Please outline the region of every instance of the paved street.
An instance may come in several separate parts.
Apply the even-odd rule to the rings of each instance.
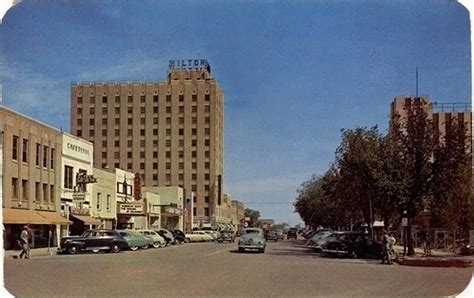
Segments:
[[[321,257],[305,248],[302,241],[280,241],[276,243],[269,242],[265,254],[236,252],[237,244],[195,243],[158,249],[141,250],[134,252],[128,251],[115,254],[106,253],[92,254],[43,256],[25,260],[5,258],[5,287],[17,297],[34,296],[185,296],[191,295],[206,296],[287,296],[344,295],[359,296],[378,295],[427,296],[452,295],[463,290],[471,279],[472,268],[433,268],[380,265],[377,260],[338,259]]]

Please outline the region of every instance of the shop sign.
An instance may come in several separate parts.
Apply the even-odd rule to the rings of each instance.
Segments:
[[[85,172],[78,172],[76,176],[76,184],[80,185],[82,184],[86,184],[93,183],[97,182],[97,179],[92,175],[87,175],[87,173]]]
[[[74,202],[81,202],[85,201],[85,193],[83,192],[75,192],[72,194],[72,198]]]
[[[70,212],[71,214],[84,215],[89,215],[89,210],[88,208],[72,207],[71,206]]]
[[[122,203],[120,204],[119,205],[119,209],[117,213],[122,214],[139,214],[143,215],[144,213],[144,209],[143,204],[137,203]]]
[[[174,207],[169,206],[165,206],[164,208],[163,206],[163,213],[172,214],[181,215],[182,211],[181,209]]]

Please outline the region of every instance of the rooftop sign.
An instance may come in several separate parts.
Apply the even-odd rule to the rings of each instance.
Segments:
[[[205,59],[185,59],[183,60],[169,60],[169,69],[172,70],[176,69],[199,70],[206,70],[210,71],[210,66],[207,60]]]

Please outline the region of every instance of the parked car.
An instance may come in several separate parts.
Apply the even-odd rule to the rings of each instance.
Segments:
[[[129,247],[127,242],[118,232],[113,230],[100,229],[98,230],[87,230],[80,236],[74,236],[62,237],[60,241],[60,245],[58,248],[58,252],[67,252],[70,254],[75,254],[81,251],[87,251],[98,252],[102,250],[113,252],[118,252]]]
[[[225,231],[221,231],[219,236],[217,239],[218,243],[222,243],[226,241],[233,242],[235,242],[235,235],[233,231],[227,230]]]
[[[322,247],[325,243],[334,239],[342,232],[324,232],[320,235],[316,236],[316,234],[312,239],[308,240],[309,244],[308,246],[312,248],[315,252],[320,252],[322,251]]]
[[[322,229],[317,232],[306,242],[306,246],[312,248],[317,241],[322,238],[332,233],[332,230],[328,229]]]
[[[267,230],[265,233],[265,238],[268,242],[268,240],[272,240],[276,242],[278,241],[278,237],[276,231],[272,230]]]
[[[284,234],[282,230],[281,229],[277,229],[279,230],[276,230],[277,235],[277,239],[280,240],[284,240]]]
[[[136,231],[145,237],[146,237],[151,239],[153,243],[152,245],[154,248],[158,248],[166,246],[166,240],[155,231],[153,230],[148,230],[144,229],[146,230],[138,230]]]
[[[379,243],[371,239],[368,234],[361,232],[344,232],[337,235],[331,240],[326,242],[322,247],[322,251],[328,255],[333,256],[343,256],[355,258],[359,257],[380,258],[382,251],[382,245]]]
[[[288,240],[292,238],[294,238],[296,241],[297,237],[297,229],[295,228],[290,228],[287,233],[287,238]]]
[[[191,233],[187,233],[185,234],[187,242],[206,242],[213,241],[213,238],[208,234],[203,231],[192,231]]]
[[[210,241],[215,241],[217,240],[217,236],[215,232],[214,234],[214,231],[208,230],[202,230],[202,232],[203,232],[210,236],[213,239]]]
[[[260,252],[260,253],[264,253],[266,246],[266,242],[263,230],[259,228],[245,228],[239,240],[239,244],[238,249],[239,252],[243,252],[246,250],[256,250]]]
[[[169,230],[162,228],[154,231],[158,232],[157,233],[165,239],[168,245],[171,244],[175,244],[175,239],[173,235]]]
[[[180,230],[173,230],[172,232],[175,239],[176,243],[181,244],[186,242],[186,238],[185,233]]]
[[[130,250],[135,251],[140,247],[144,249],[148,248],[149,246],[153,245],[153,241],[149,238],[146,238],[142,235],[136,231],[132,230],[117,230],[119,233],[127,242]]]

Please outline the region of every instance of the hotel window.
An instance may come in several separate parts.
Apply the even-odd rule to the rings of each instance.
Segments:
[[[205,128],[205,135],[210,135],[210,128]]]
[[[179,101],[182,102],[184,101],[184,95],[180,94],[179,97]]]
[[[77,110],[77,114],[80,115],[82,114],[82,108],[78,108]]]
[[[184,135],[184,129],[179,129],[179,135]]]
[[[140,123],[141,125],[145,125],[145,118],[140,118]]]
[[[127,143],[127,147],[132,147],[133,142],[130,140],[128,140]]]
[[[171,108],[172,107],[168,106],[166,108],[166,113],[171,113]]]
[[[40,156],[41,148],[41,144],[37,143],[36,146],[36,166],[39,166],[40,164]]]
[[[179,169],[184,169],[184,164],[185,163],[181,162],[179,164]]]
[[[133,113],[133,107],[128,107],[127,111],[128,111],[129,114]]]
[[[157,158],[158,156],[158,152],[154,151],[156,152],[153,152],[153,158]]]
[[[209,174],[205,174],[205,180],[209,180],[210,179],[210,175]]]
[[[153,165],[153,169],[158,169],[158,163],[154,162]]]
[[[95,104],[95,98],[96,97],[92,96],[90,98],[90,104]]]
[[[132,129],[128,129],[127,132],[127,136],[132,136],[133,134]]]
[[[193,207],[193,216],[196,216],[196,207]]]
[[[14,199],[18,199],[18,178],[12,178],[12,183],[11,187],[12,191],[12,198]]]
[[[197,151],[192,151],[192,157],[195,158],[197,157]]]
[[[43,149],[43,167],[47,168],[48,164],[48,147],[44,146]]]
[[[114,158],[119,159],[120,157],[120,152],[114,152]]]
[[[24,179],[23,178],[21,187],[22,193],[22,199],[26,201],[28,201],[28,180]]]
[[[209,203],[209,196],[205,196],[205,203]]]
[[[197,174],[192,174],[192,179],[194,182],[197,178]]]
[[[115,113],[118,114],[120,113],[120,107],[115,107]]]
[[[205,157],[209,158],[210,156],[210,151],[205,151]]]
[[[196,146],[197,145],[197,141],[198,140],[194,139],[192,141],[192,146]]]
[[[77,100],[78,104],[82,104],[83,100],[82,96],[78,97]]]
[[[54,170],[54,166],[55,154],[55,149],[51,148],[50,164],[51,171],[52,170]]]
[[[210,164],[208,163],[210,162],[205,162],[205,169],[209,169]]]
[[[108,97],[104,96],[102,98],[102,103],[107,103],[107,98]]]
[[[145,169],[145,164],[143,163],[140,164],[140,169]]]
[[[94,136],[94,130],[90,130],[89,132],[89,136],[92,137]]]
[[[192,135],[197,135],[197,130],[198,129],[194,128],[192,130]]]
[[[184,152],[183,151],[179,151],[178,154],[179,158],[183,158],[184,156]]]
[[[115,140],[114,143],[114,147],[119,147],[120,141],[119,140]]]
[[[107,203],[106,201],[107,206],[106,204],[107,211],[110,211],[111,207],[111,195],[109,194],[107,194]]]
[[[171,169],[171,164],[172,163],[168,162],[166,164],[166,169]]]
[[[166,102],[171,102],[171,95],[167,94],[169,95],[166,95]]]
[[[198,95],[194,94],[192,96],[192,101],[197,101],[197,96]]]
[[[120,168],[120,164],[119,163],[115,163],[114,166],[116,168]]]
[[[153,102],[158,102],[158,95],[154,95],[153,98]]]
[[[192,162],[192,169],[196,169],[197,167],[197,163],[196,162]]]
[[[171,124],[171,119],[172,118],[168,117],[166,119],[166,124]]]
[[[132,158],[132,152],[127,152],[127,158]]]
[[[192,112],[195,113],[197,112],[197,106],[192,106]]]
[[[114,134],[115,136],[119,136],[120,134],[120,130],[119,129],[115,129]]]
[[[64,168],[64,188],[69,189],[73,189],[73,167],[69,166],[66,165]]]
[[[192,124],[197,124],[197,117],[192,117]]]
[[[166,181],[170,181],[171,179],[171,174],[166,174]]]
[[[166,158],[171,158],[171,151],[166,151]]]
[[[140,147],[145,147],[145,140],[140,140]]]
[[[204,111],[208,113],[209,111],[210,113],[210,106],[205,106],[204,109]]]
[[[179,176],[178,176],[180,181],[183,181],[184,179],[184,174],[179,174]]]
[[[157,181],[158,179],[158,175],[157,174],[153,174],[153,176],[152,176],[154,181]]]
[[[90,113],[92,116],[95,112],[95,108],[90,108]]]
[[[107,108],[105,107],[103,108],[102,109],[102,114],[107,114]]]
[[[106,119],[102,119],[102,125],[105,126],[107,125],[107,119],[105,118]]]
[[[205,146],[209,146],[210,144],[210,140],[209,139],[205,139]]]
[[[77,119],[77,125],[80,126],[82,125],[82,119]]]
[[[210,101],[210,94],[205,94],[205,101]]]
[[[23,139],[22,150],[22,162],[27,163],[28,161],[28,152],[29,150],[28,141],[27,139]]]
[[[120,103],[120,96],[115,96],[115,103]]]
[[[184,106],[180,106],[179,109],[179,113],[184,113]]]
[[[179,145],[180,147],[184,147],[184,140],[179,140]]]
[[[145,153],[146,152],[142,151],[140,153],[140,158],[145,158]]]
[[[55,187],[54,185],[50,185],[50,203],[53,204],[55,203],[56,196],[55,195]]]
[[[35,202],[39,202],[41,201],[40,197],[41,199],[41,187],[39,182],[36,182],[35,185],[35,196],[34,200]]]
[[[145,101],[145,96],[143,95],[140,96],[140,100],[143,104]]]
[[[193,184],[192,187],[192,191],[197,191],[197,185]]]
[[[128,103],[132,103],[133,101],[133,96],[128,96]]]
[[[140,129],[140,134],[141,136],[145,136],[145,129]]]
[[[17,136],[13,136],[12,151],[12,159],[14,160],[18,160],[19,142],[19,137]]]
[[[89,125],[94,125],[94,119],[90,119],[89,121]]]
[[[171,129],[166,129],[166,134],[167,136],[171,136]]]
[[[77,135],[78,137],[82,137],[82,130],[77,130]]]
[[[97,210],[100,210],[100,203],[101,197],[101,193],[97,193],[97,199],[96,206]]]
[[[153,135],[157,136],[158,134],[158,129],[153,129]]]
[[[158,107],[153,107],[153,113],[158,113]]]
[[[103,157],[101,158],[107,158],[107,152],[102,152],[101,156]]]
[[[170,147],[171,145],[171,140],[166,140],[166,144],[165,142],[166,147]]]
[[[140,111],[143,115],[146,111],[145,107],[141,107],[140,110]]]
[[[205,117],[205,123],[208,124],[210,123],[210,117]]]
[[[106,137],[107,135],[107,130],[102,130],[102,136]]]
[[[207,183],[205,186],[205,191],[209,191],[209,186]]]
[[[184,124],[184,117],[180,117],[179,120],[179,124]]]

